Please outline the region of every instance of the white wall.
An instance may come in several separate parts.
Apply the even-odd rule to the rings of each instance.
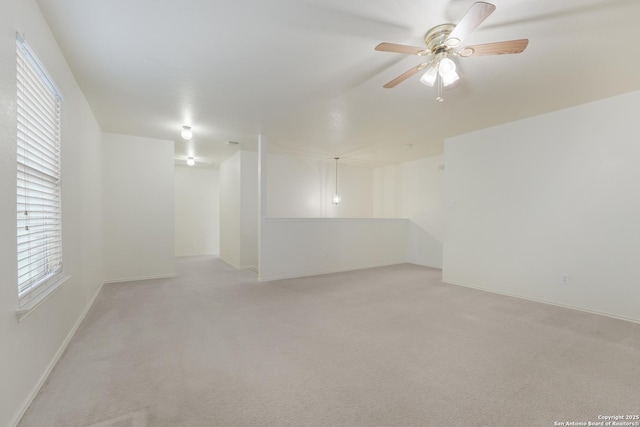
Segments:
[[[286,193],[281,187],[274,185],[272,179],[289,188],[306,189],[310,191],[313,187],[313,174],[309,175],[309,169],[318,171],[322,170],[322,164],[315,170],[313,162],[296,167],[296,158],[269,154],[266,139],[261,136],[259,146],[259,184],[260,192],[259,215],[260,221],[259,258],[259,279],[264,281],[365,268],[406,262],[407,236],[408,221],[400,219],[344,218],[267,218],[268,206],[272,206],[272,215],[274,206],[271,201],[275,192],[277,198]],[[299,186],[287,184],[286,176],[289,181],[306,180],[305,184]],[[289,202],[289,210],[279,211],[290,215],[297,204]],[[363,173],[369,177],[367,184],[372,187],[372,170]],[[315,177],[322,187],[322,173]],[[370,192],[368,205],[372,207],[372,196]],[[300,209],[299,213],[310,212],[310,210]],[[331,191],[326,201],[330,203]],[[274,172],[273,168],[280,169]]]
[[[239,151],[220,165],[220,258],[236,268],[257,269],[258,256],[258,183],[257,154],[253,152]]]
[[[101,131],[90,109],[34,0],[3,1],[0,16],[0,143],[0,408],[0,426],[14,425],[61,353],[100,289],[103,277],[102,245],[101,152]],[[62,196],[63,222],[63,271],[72,277],[18,324],[16,316],[17,303],[16,210],[16,30],[23,35],[64,95],[62,106]]]
[[[225,161],[220,166],[220,258],[231,265],[237,268],[241,265],[241,240],[240,236],[241,230],[241,152],[238,152]]]
[[[219,255],[220,225],[220,209],[219,204],[220,194],[219,169],[205,168],[175,165],[175,256],[214,255]]]
[[[640,122],[637,116],[640,105],[640,91],[448,139],[445,146],[446,169],[445,186],[448,215],[444,252],[444,281],[525,297],[640,321],[640,273],[637,266],[640,255],[640,142]],[[569,276],[569,284],[562,285],[563,275]]]
[[[267,184],[268,188],[267,215],[272,218],[369,218],[373,216],[373,168],[350,164],[343,160],[339,160],[338,173],[338,185],[342,203],[338,205],[331,204],[331,198],[335,191],[335,160],[306,156],[277,153],[268,153]]]
[[[408,226],[407,241],[407,261],[413,263],[442,269],[442,244],[444,236],[444,200],[443,196],[444,176],[444,156],[436,156],[382,168],[374,169],[374,216],[382,218],[407,218],[411,220]]]
[[[105,281],[122,281],[171,276],[175,274],[174,227],[174,142],[109,133],[103,133],[103,160],[104,182],[103,186],[104,206],[104,241]]]
[[[259,227],[258,223],[259,219],[258,176],[258,160],[257,153],[253,152],[241,151],[242,162],[241,175],[241,198],[242,202],[241,215],[241,267],[251,269],[257,271],[258,265],[258,233]]]
[[[261,222],[260,263],[259,279],[264,281],[341,271],[360,269],[402,263],[406,262],[407,220],[399,219],[350,219],[344,218],[274,219],[265,218]]]

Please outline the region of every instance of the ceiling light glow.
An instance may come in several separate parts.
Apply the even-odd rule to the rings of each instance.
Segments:
[[[183,126],[182,128],[181,135],[184,140],[189,140],[192,138],[193,134],[193,133],[190,126]]]
[[[438,70],[439,70],[439,74],[444,78],[446,74],[455,73],[456,67],[455,63],[450,59],[448,58],[443,58],[440,62]]]
[[[338,163],[339,157],[334,157],[335,163],[335,192],[332,197],[332,204],[337,205],[341,203],[341,197],[338,192]]]
[[[437,71],[436,67],[429,67],[427,70],[420,79],[420,82],[425,85],[428,86],[432,87],[435,83],[437,75]]]
[[[459,78],[459,75],[454,71],[451,72],[441,76],[442,78],[442,82],[444,86],[448,86],[460,79]]]

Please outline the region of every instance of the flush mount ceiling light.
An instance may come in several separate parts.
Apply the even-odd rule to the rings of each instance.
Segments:
[[[184,140],[189,140],[193,137],[193,133],[191,127],[189,126],[183,126],[182,128],[181,135]]]
[[[384,85],[383,88],[392,88],[421,71],[426,70],[419,81],[428,86],[434,86],[437,82],[438,94],[436,100],[443,101],[442,88],[451,85],[459,79],[456,69],[456,63],[449,57],[457,56],[463,58],[474,56],[509,54],[516,54],[524,51],[528,44],[528,39],[521,39],[462,47],[459,51],[453,50],[460,47],[465,38],[471,34],[496,8],[493,4],[481,1],[473,4],[469,10],[457,25],[448,23],[439,25],[432,28],[426,33],[424,41],[426,47],[419,47],[403,45],[392,43],[380,43],[374,50],[381,51],[415,55],[422,57],[430,57],[429,61],[417,65]]]
[[[195,164],[195,162],[194,157],[188,157],[187,160],[187,165],[190,166],[194,166]]]
[[[335,192],[332,197],[332,204],[337,205],[341,203],[341,197],[338,192],[338,163],[339,157],[335,157],[335,187]]]

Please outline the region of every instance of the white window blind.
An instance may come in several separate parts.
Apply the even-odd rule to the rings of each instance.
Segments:
[[[21,303],[28,301],[46,289],[62,271],[62,230],[60,177],[61,179],[60,140],[60,108],[62,97],[53,82],[23,39],[18,36],[17,41],[17,255],[18,295]]]

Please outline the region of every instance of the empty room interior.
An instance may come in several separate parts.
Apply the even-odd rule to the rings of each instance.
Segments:
[[[0,344],[0,425],[9,427],[280,426],[497,426],[640,425],[640,57],[629,48],[640,38],[640,2],[633,0],[350,1],[326,0],[206,0],[164,1],[2,0],[0,50]]]

